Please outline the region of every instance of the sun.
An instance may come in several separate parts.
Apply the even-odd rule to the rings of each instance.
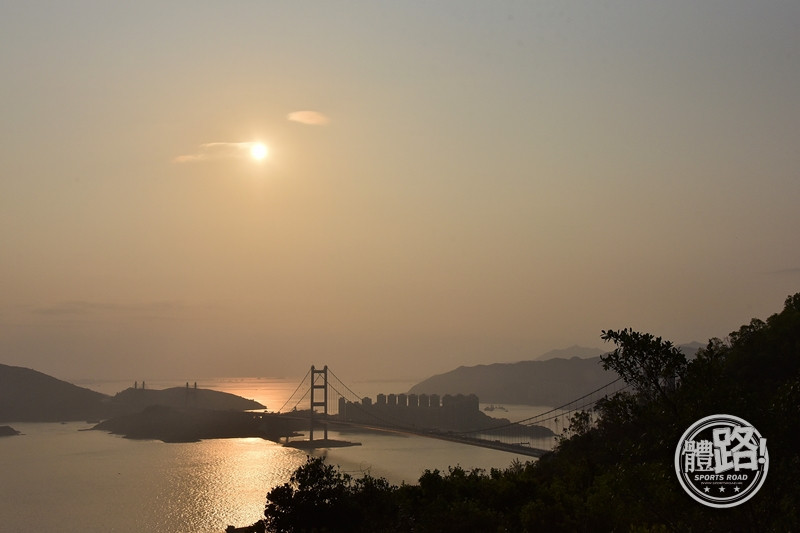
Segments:
[[[262,160],[266,158],[268,154],[268,150],[267,146],[262,143],[253,143],[250,149],[250,154],[253,159],[258,160]]]

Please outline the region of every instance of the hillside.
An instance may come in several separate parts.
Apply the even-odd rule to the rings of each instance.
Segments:
[[[105,408],[104,403],[109,397],[101,393],[82,388],[31,369],[0,364],[0,422],[26,421],[43,422],[93,419],[100,418]]]
[[[206,389],[198,389],[182,387],[176,387],[162,390],[129,388],[117,394],[111,399],[110,403],[115,413],[127,413],[138,412],[148,407],[156,405],[178,408],[188,407],[192,408],[223,411],[264,410],[265,406],[253,400],[246,399],[232,394]]]
[[[418,394],[476,394],[482,403],[518,404],[554,406],[561,405],[605,385],[618,377],[616,373],[603,370],[599,356],[586,357],[600,350],[574,347],[563,350],[555,350],[543,355],[539,359],[552,355],[575,354],[571,358],[557,357],[544,360],[523,361],[514,363],[500,363],[467,367],[463,366],[449,372],[433,376],[413,386],[408,392]],[[689,356],[693,356],[701,344],[690,343],[679,347]]]
[[[139,412],[148,407],[156,405],[180,408],[188,407],[221,411],[239,411],[265,409],[260,403],[227,393],[205,389],[189,389],[181,387],[162,390],[127,389],[112,397],[104,394],[74,385],[31,369],[0,364],[0,422],[49,422],[83,420],[96,420]]]
[[[557,358],[541,361],[525,361],[514,363],[501,363],[468,367],[463,366],[449,372],[431,377],[412,387],[410,393],[446,394],[475,393],[483,403],[500,403],[557,406],[602,386],[616,379],[616,374],[603,370],[599,357],[584,359],[574,357],[570,359]]]
[[[535,360],[542,361],[557,358],[569,359],[575,357],[585,359],[602,356],[605,352],[603,350],[596,348],[590,348],[574,345],[567,348],[551,350],[533,359]]]

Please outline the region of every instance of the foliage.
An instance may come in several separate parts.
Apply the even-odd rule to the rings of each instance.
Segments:
[[[265,523],[268,530],[278,532],[317,531],[368,531],[370,522],[374,521],[376,513],[388,518],[384,512],[393,508],[386,496],[394,489],[384,480],[366,476],[356,481],[348,474],[340,472],[338,468],[325,463],[323,458],[309,457],[306,463],[294,472],[289,482],[275,488],[268,493],[265,514]]]
[[[534,463],[515,463],[505,470],[480,471],[453,467],[446,473],[426,471],[415,485],[392,486],[384,480],[367,476],[357,481],[319,459],[310,459],[287,483],[269,492],[264,522],[269,532],[321,531],[427,532],[562,531],[799,531],[800,465],[796,436],[800,434],[800,293],[786,299],[784,310],[763,321],[755,319],[723,340],[713,339],[689,362],[672,344],[657,337],[629,330],[603,331],[603,338],[618,345],[602,362],[621,375],[632,388],[597,403],[595,420],[586,412],[571,418],[567,437],[560,441],[556,450]],[[695,421],[714,412],[736,414],[756,426],[769,441],[770,467],[766,482],[752,499],[738,507],[722,510],[703,507],[685,494],[676,481],[673,464],[675,446],[684,430]]]
[[[606,370],[613,369],[629,384],[633,386],[639,395],[649,399],[661,399],[673,406],[672,399],[679,379],[683,377],[687,367],[685,355],[669,341],[664,341],[659,337],[626,329],[618,331],[610,330],[602,331],[601,338],[606,341],[612,341],[618,346],[614,351],[601,357],[602,364]]]

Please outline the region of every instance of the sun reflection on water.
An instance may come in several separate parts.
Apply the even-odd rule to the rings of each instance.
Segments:
[[[305,462],[305,454],[256,438],[242,439],[222,439],[182,445],[162,486],[158,501],[163,502],[165,514],[178,519],[190,530],[199,531],[210,526],[221,532],[228,525],[249,525],[262,517],[267,493],[272,488],[285,482],[296,467]]]

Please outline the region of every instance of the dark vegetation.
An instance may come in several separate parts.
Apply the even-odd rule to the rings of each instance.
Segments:
[[[228,411],[194,408],[178,408],[161,405],[146,407],[142,412],[115,417],[96,425],[93,429],[108,431],[134,439],[157,439],[166,442],[194,442],[205,439],[259,437],[277,441],[282,437],[293,435],[300,425],[296,420],[272,414],[263,414],[240,411]]]
[[[535,463],[515,464],[504,470],[481,471],[452,468],[448,472],[426,471],[417,485],[392,486],[385,480],[366,476],[357,480],[314,457],[294,473],[289,482],[268,492],[264,519],[247,530],[283,532],[318,531],[376,532],[615,531],[800,531],[800,453],[800,293],[786,299],[784,310],[765,321],[754,319],[724,340],[711,339],[691,362],[670,341],[626,329],[603,331],[602,338],[615,344],[617,349],[603,357],[602,364],[622,376],[631,388],[599,403],[594,413],[584,413],[572,418],[568,438],[563,439],[555,450]],[[734,414],[753,424],[768,441],[770,464],[766,481],[754,498],[731,509],[712,509],[695,502],[680,488],[673,467],[675,448],[683,432],[698,419],[716,413]]]

